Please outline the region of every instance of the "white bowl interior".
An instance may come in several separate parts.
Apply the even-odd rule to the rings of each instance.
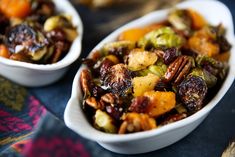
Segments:
[[[225,94],[231,85],[234,79],[235,69],[234,71],[235,63],[235,49],[234,45],[235,41],[233,23],[231,14],[227,7],[219,1],[209,0],[198,1],[196,0],[189,0],[191,1],[186,1],[177,5],[177,8],[192,8],[201,13],[208,21],[210,23],[214,25],[221,23],[224,25],[227,30],[226,36],[229,42],[232,44],[231,55],[229,62],[230,68],[227,77],[218,93],[215,96],[206,106],[196,113],[191,116],[184,119],[167,125],[160,128],[148,131],[129,134],[124,135],[110,134],[99,131],[93,128],[93,127],[87,120],[83,111],[81,107],[82,94],[80,88],[79,81],[79,77],[82,70],[85,67],[83,66],[79,69],[74,79],[73,83],[72,94],[70,99],[66,107],[64,115],[64,119],[67,126],[77,133],[86,138],[92,140],[103,143],[116,144],[116,143],[132,141],[154,137],[159,136],[163,136],[165,133],[179,129],[182,127],[195,123],[196,124],[190,128],[194,129],[207,115],[211,110],[220,100]],[[126,29],[134,27],[139,27],[147,25],[156,22],[161,21],[165,19],[170,9],[166,9],[150,13],[145,16],[131,22],[118,29],[112,33],[98,44],[93,50],[100,49],[103,45],[105,43],[112,41],[114,41],[121,32]],[[109,147],[105,144],[102,145],[107,148]],[[109,149],[112,150],[111,146]]]

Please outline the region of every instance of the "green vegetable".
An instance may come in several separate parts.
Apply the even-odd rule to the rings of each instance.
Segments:
[[[151,45],[152,46],[155,48],[166,48],[177,47],[181,47],[184,42],[184,39],[180,36],[175,33],[170,27],[163,27],[156,30],[152,31],[144,36],[144,38],[140,39],[138,42],[138,46],[142,48],[145,48]]]
[[[168,16],[168,20],[174,28],[183,32],[187,35],[189,35],[191,31],[191,19],[188,15],[186,10],[180,9],[182,10],[173,10]]]
[[[96,112],[94,118],[95,116],[95,125],[97,128],[98,129],[104,130],[105,132],[110,133],[116,133],[117,131],[117,129],[111,116],[110,116],[105,112],[98,109]]]
[[[207,71],[202,69],[203,68],[194,68],[190,74],[189,75],[189,76],[193,75],[191,76],[198,76],[202,78],[206,83],[209,88],[213,87],[217,82],[217,78],[213,75]]]
[[[223,80],[225,77],[227,73],[228,69],[228,64],[225,62],[221,62],[210,57],[203,55],[198,55],[196,59],[196,64],[197,62],[198,67],[205,68],[206,68],[206,70],[215,76],[219,79]]]
[[[151,73],[157,75],[158,77],[162,77],[165,73],[167,70],[167,65],[166,65],[160,60],[159,60],[155,63],[157,64],[151,65],[146,69],[139,71],[140,76],[145,76],[149,74],[147,73]]]

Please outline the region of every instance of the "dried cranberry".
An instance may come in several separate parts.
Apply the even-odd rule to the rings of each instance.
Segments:
[[[175,60],[179,55],[179,53],[177,49],[178,48],[173,47],[171,48],[169,48],[164,51],[163,57],[164,63],[168,65],[169,64]]]
[[[145,113],[149,104],[150,101],[148,97],[142,96],[138,97],[135,97],[137,98],[133,99],[132,103],[129,108],[129,111],[134,112],[141,113]]]
[[[56,29],[55,29],[46,33],[46,36],[54,42],[59,41],[63,41],[67,38],[65,38],[65,34],[63,30],[58,28]]]
[[[95,86],[92,90],[92,95],[97,98],[101,97],[105,92],[105,90],[104,90],[100,87],[99,86]]]
[[[207,93],[208,88],[207,87],[206,82],[200,77],[195,76],[191,76],[187,78],[179,85],[178,91],[178,95],[180,99],[188,110],[193,113],[196,112],[202,108],[203,102]]]
[[[106,108],[105,108],[107,113],[114,118],[114,119],[119,120],[123,113],[123,108],[116,105],[112,105],[114,104],[106,106]]]

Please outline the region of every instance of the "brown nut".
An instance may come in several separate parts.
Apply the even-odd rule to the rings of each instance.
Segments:
[[[104,109],[104,105],[102,103],[98,102],[97,101],[94,97],[90,97],[86,99],[85,102],[87,105],[95,109],[99,109],[103,110]]]
[[[157,127],[155,119],[151,118],[146,114],[140,113],[141,114],[137,113],[131,112],[133,113],[128,113],[122,116],[123,123],[121,125],[118,132],[120,134],[122,134],[134,132],[144,131],[153,129]]]
[[[175,61],[170,64],[167,70],[167,71],[164,76],[166,82],[170,82],[170,81],[174,80],[173,83],[178,84],[184,79],[189,72],[192,66],[192,59],[190,57],[186,56],[182,55],[184,56],[179,56]]]
[[[81,88],[84,94],[84,98],[86,98],[90,96],[91,96],[91,91],[93,84],[92,77],[89,71],[90,70],[84,69],[81,73],[80,78],[80,82]]]
[[[187,117],[187,114],[185,113],[179,113],[171,115],[170,116],[163,120],[163,123],[162,121],[160,125],[164,125],[178,121],[183,119]]]

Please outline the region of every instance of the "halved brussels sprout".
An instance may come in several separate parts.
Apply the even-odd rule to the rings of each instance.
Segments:
[[[27,53],[28,56],[31,56],[31,58],[33,61],[37,61],[43,58],[43,56],[47,53],[48,49],[49,42],[45,36],[37,29],[28,25],[29,24],[21,24],[13,27],[8,31],[6,35],[7,39],[7,44],[11,53],[19,53],[24,52],[22,53]]]
[[[158,29],[150,32],[151,33],[146,34],[144,38],[140,39],[138,43],[138,46],[142,48],[146,48],[150,46],[149,45],[154,47],[155,48],[166,48],[177,47],[181,47],[184,42],[184,38],[178,35],[169,27],[162,27]]]
[[[103,130],[108,133],[116,133],[117,131],[117,129],[115,125],[114,126],[114,121],[111,116],[110,116],[105,112],[98,109],[98,111],[97,109],[94,117],[95,119],[95,127],[100,130],[100,129]]]
[[[203,55],[198,55],[196,59],[196,62],[198,66],[206,70],[210,73],[217,77],[219,79],[223,80],[225,77],[227,73],[228,69],[228,64],[225,62],[221,62],[214,59],[210,57]]]
[[[181,9],[182,10],[176,9],[169,13],[168,18],[168,20],[173,27],[180,31],[182,31],[185,35],[189,35],[191,31],[191,24],[192,22],[190,16],[188,16],[187,10]]]

